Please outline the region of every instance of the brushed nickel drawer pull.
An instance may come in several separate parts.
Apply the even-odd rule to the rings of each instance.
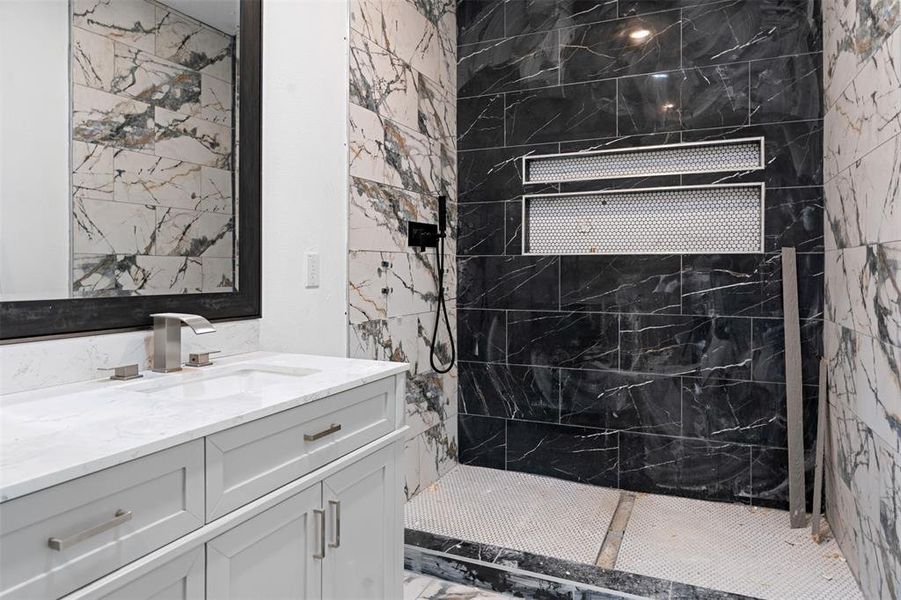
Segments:
[[[326,521],[325,510],[319,509],[314,509],[313,512],[318,518],[319,524],[319,544],[320,552],[312,554],[314,559],[325,559],[326,545],[325,533],[326,525]]]
[[[330,500],[328,502],[330,508],[333,507],[335,515],[335,533],[334,542],[329,542],[329,547],[334,548],[340,548],[341,515],[340,508],[340,501]]]
[[[315,441],[332,434],[337,432],[341,430],[342,426],[339,424],[331,424],[328,428],[319,432],[311,434],[304,434],[304,440],[308,442]]]
[[[117,510],[114,517],[106,522],[84,530],[69,537],[61,539],[53,537],[49,538],[48,545],[52,550],[61,551],[78,543],[103,532],[116,527],[132,519],[134,515],[132,511]]]

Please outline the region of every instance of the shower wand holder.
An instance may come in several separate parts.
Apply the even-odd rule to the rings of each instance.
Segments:
[[[437,225],[425,223],[408,221],[408,246],[413,247],[418,247],[422,252],[427,248],[437,248],[441,236]]]

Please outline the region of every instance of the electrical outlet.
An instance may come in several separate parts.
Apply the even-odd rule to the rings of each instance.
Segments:
[[[320,258],[318,253],[306,253],[306,288],[318,288],[320,284]]]

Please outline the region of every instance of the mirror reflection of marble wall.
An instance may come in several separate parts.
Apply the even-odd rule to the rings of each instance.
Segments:
[[[236,155],[235,127],[236,37],[207,25],[164,4],[142,0],[73,0],[71,40],[72,111],[71,172],[72,197],[71,294],[76,297],[226,292],[235,290],[235,189],[233,171]]]

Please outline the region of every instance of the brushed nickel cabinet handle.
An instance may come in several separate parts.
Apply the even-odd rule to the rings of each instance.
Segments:
[[[117,510],[114,517],[110,520],[77,533],[67,538],[58,538],[52,537],[48,539],[48,545],[52,550],[61,551],[78,543],[131,520],[133,517],[133,511],[127,511]]]
[[[334,548],[340,548],[341,513],[340,510],[340,501],[330,500],[328,503],[330,508],[334,507],[335,521],[335,533],[334,542],[329,542],[329,547]]]
[[[319,519],[319,544],[320,552],[313,554],[313,558],[321,560],[325,558],[326,545],[325,536],[326,523],[325,514],[325,510],[318,509],[314,509],[313,512]]]
[[[304,434],[304,440],[308,442],[315,441],[332,434],[337,432],[341,430],[342,426],[340,424],[336,424],[332,423],[327,429],[311,434]]]

